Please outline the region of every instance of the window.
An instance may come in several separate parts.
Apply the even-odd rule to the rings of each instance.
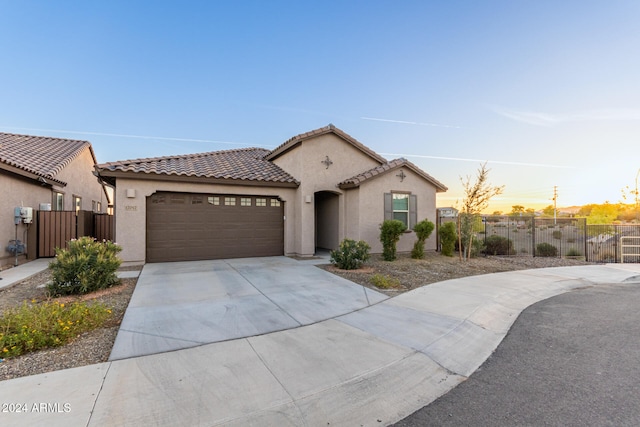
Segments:
[[[396,219],[404,223],[408,231],[417,223],[417,196],[407,193],[384,193],[384,220]]]
[[[220,197],[216,196],[209,196],[208,199],[208,203],[215,206],[220,205]]]
[[[280,206],[280,200],[276,199],[271,199],[270,201],[270,205],[273,207],[277,207]]]
[[[409,226],[409,194],[392,194],[392,199],[393,219],[402,221],[407,229]]]
[[[236,204],[236,198],[234,197],[225,197],[225,206],[235,206]]]
[[[203,200],[201,196],[194,195],[193,197],[192,195],[191,203],[192,205],[201,204],[203,203]]]
[[[240,200],[240,205],[243,206],[250,206],[252,205],[251,200],[251,198],[245,197],[241,197]]]
[[[266,200],[265,198],[256,198],[256,206],[265,206],[267,205]]]
[[[54,192],[53,199],[53,210],[60,211],[64,210],[64,194],[59,192]]]
[[[81,209],[82,205],[82,201],[81,197],[77,196],[73,196],[73,204],[76,214],[76,216]]]

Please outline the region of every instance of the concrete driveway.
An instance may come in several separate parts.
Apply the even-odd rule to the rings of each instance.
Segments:
[[[295,328],[325,320],[358,310],[387,299],[385,295],[336,276],[314,266],[318,262],[328,263],[327,259],[321,260],[299,261],[285,257],[268,257],[188,262],[148,264],[144,266],[120,329],[109,360],[116,360],[164,352]]]
[[[463,383],[497,348],[522,310],[539,301],[584,287],[623,286],[640,276],[640,264],[567,267],[519,271],[462,278],[433,284],[389,299],[354,284],[330,276],[307,263],[284,258],[203,262],[200,270],[192,270],[197,263],[145,266],[119,340],[123,355],[125,343],[134,346],[137,352],[153,351],[157,353],[4,381],[0,388],[0,402],[24,403],[22,412],[0,413],[0,425],[59,426],[218,426],[330,426],[387,425],[399,421]],[[235,277],[242,290],[231,300],[226,293],[237,292],[230,278]],[[229,338],[254,329],[258,335],[235,339]],[[205,284],[207,280],[220,286],[211,292]],[[270,309],[260,317],[255,304]],[[154,314],[152,307],[165,312],[165,320]],[[319,306],[332,312],[321,316]],[[223,341],[202,345],[212,338]],[[193,293],[188,287],[206,289]],[[295,327],[284,330],[287,323]]]

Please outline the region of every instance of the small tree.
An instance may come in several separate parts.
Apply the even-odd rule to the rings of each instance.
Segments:
[[[416,234],[417,240],[414,244],[411,254],[411,257],[415,259],[423,259],[425,255],[424,246],[425,242],[429,237],[433,231],[435,227],[434,223],[426,219],[419,222],[415,225],[413,229]]]
[[[459,247],[464,248],[465,258],[471,258],[474,237],[473,228],[476,218],[481,212],[487,208],[491,198],[502,193],[505,186],[493,186],[489,184],[488,179],[489,170],[484,162],[478,170],[475,182],[471,182],[471,178],[467,175],[466,180],[461,180],[465,195],[463,202],[462,211],[460,217]]]
[[[440,239],[441,247],[441,251],[442,255],[448,256],[452,257],[455,247],[455,243],[458,238],[456,231],[456,227],[454,222],[447,222],[439,228],[438,232]]]
[[[380,240],[383,246],[383,259],[386,261],[392,261],[396,259],[396,245],[402,235],[406,230],[405,224],[401,221],[397,220],[385,220],[380,227]]]

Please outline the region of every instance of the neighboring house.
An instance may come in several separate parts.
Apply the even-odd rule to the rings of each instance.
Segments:
[[[457,218],[459,210],[453,207],[443,207],[437,209],[439,219],[440,218]]]
[[[0,194],[2,201],[0,212],[0,266],[13,263],[15,258],[6,250],[10,240],[15,240],[16,228],[14,221],[14,207],[31,207],[35,216],[37,210],[91,210],[105,213],[109,203],[104,185],[100,183],[94,173],[97,162],[90,142],[57,138],[0,133]],[[17,226],[18,240],[24,243],[26,239],[26,232],[30,225],[22,223]]]
[[[397,218],[407,224],[407,231],[398,244],[398,251],[409,251],[416,238],[411,229],[416,222],[425,219],[436,221],[436,193],[446,191],[447,187],[405,159],[387,160],[338,128],[330,125],[294,137],[271,151],[258,148],[248,148],[179,156],[131,160],[100,164],[97,168],[100,177],[115,187],[116,240],[123,248],[121,256],[125,262],[134,263],[282,255],[313,256],[317,248],[336,249],[343,238],[368,241],[374,254],[382,251],[378,229],[384,219]],[[427,249],[435,249],[435,235],[427,241]]]

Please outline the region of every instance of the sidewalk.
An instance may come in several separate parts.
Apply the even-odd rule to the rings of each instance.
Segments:
[[[0,289],[13,285],[47,269],[49,264],[52,260],[52,258],[41,258],[19,265],[19,266],[7,269],[0,272]]]
[[[128,425],[207,425],[316,426],[387,425],[401,419],[446,393],[473,373],[498,346],[521,311],[533,303],[578,288],[607,284],[640,281],[640,265],[624,264],[537,269],[470,277],[432,284],[360,310],[317,323],[288,330],[205,345],[187,349],[115,361],[1,382],[0,403],[22,404],[23,412],[0,413],[0,423],[10,425],[83,426]]]

